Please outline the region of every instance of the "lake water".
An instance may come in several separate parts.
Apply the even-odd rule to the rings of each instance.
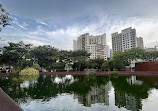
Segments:
[[[158,77],[142,77],[144,76],[138,77],[134,76],[128,77],[118,77],[96,76],[77,76],[67,75],[65,76],[47,76],[31,77],[7,78],[0,78],[0,86],[13,100],[17,102],[24,111],[108,111],[125,111],[129,110],[136,111],[140,110],[147,111],[158,111]]]

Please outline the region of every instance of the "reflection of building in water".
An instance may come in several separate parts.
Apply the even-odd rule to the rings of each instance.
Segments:
[[[92,105],[90,104],[101,103],[108,105],[109,105],[109,92],[111,88],[111,82],[108,82],[106,85],[94,86],[91,87],[91,91],[88,92],[88,94],[82,95],[74,94],[74,98],[78,99],[79,103],[84,104],[82,105],[86,106],[90,107]]]
[[[129,84],[131,85],[136,84],[137,85],[141,85],[142,83],[142,81],[136,79],[138,78],[135,76],[131,76],[131,77],[126,79]]]
[[[124,93],[115,92],[115,105],[119,107],[120,109],[120,107],[124,107],[129,110],[136,111],[140,110],[141,109],[142,109],[141,99],[135,98],[134,96]]]

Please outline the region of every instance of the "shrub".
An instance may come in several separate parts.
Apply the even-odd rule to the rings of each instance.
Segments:
[[[94,69],[90,69],[89,72],[90,75],[95,75],[96,74],[96,70]]]
[[[120,76],[118,74],[120,73],[117,71],[112,71],[110,72],[109,73],[110,77],[117,78]]]
[[[41,69],[39,64],[33,64],[33,66],[32,67],[39,71]]]
[[[23,69],[20,73],[20,75],[39,75],[39,71],[33,68],[27,68]]]

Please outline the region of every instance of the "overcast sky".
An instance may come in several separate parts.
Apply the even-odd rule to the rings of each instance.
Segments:
[[[125,28],[132,27],[136,29],[138,37],[144,37],[144,43],[145,47],[153,47],[158,44],[158,12],[157,14],[158,8],[158,0],[0,0],[0,2],[6,10],[10,13],[12,20],[11,27],[5,27],[0,33],[0,37],[4,39],[3,41],[0,41],[0,46],[4,45],[9,41],[15,42],[23,40],[26,43],[31,43],[35,45],[42,45],[47,44],[51,45],[60,49],[72,49],[73,45],[73,39],[77,39],[78,36],[85,33],[89,33],[92,35],[97,35],[105,33],[107,34],[107,43],[111,48],[111,33],[118,32]]]

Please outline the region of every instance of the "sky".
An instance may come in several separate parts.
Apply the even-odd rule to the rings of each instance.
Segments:
[[[35,46],[42,45],[50,45],[57,48],[61,49],[72,50],[73,48],[73,40],[75,40],[82,34],[86,33],[90,33],[90,35],[98,35],[106,33],[107,39],[107,43],[111,48],[111,34],[115,32],[120,32],[125,28],[131,27],[136,29],[137,33],[137,37],[142,37],[144,40],[144,46],[148,48],[158,45],[158,12],[157,14],[158,6],[158,0],[0,0],[0,2],[5,9],[9,12],[12,20],[11,25],[2,29],[2,32],[0,32],[0,37],[2,38],[0,41],[0,46],[4,46],[8,42],[15,42],[22,41],[25,43],[30,43]]]

